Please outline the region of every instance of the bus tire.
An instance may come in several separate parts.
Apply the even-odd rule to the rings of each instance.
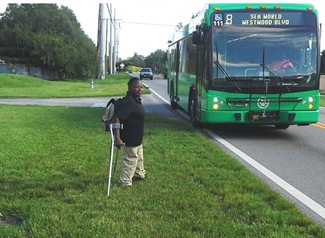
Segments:
[[[174,89],[174,85],[175,84],[171,83],[170,98],[170,105],[172,109],[178,109],[179,107],[177,103],[175,101]]]
[[[286,129],[291,125],[287,124],[276,124],[274,125],[276,129]]]
[[[189,110],[190,121],[194,128],[199,128],[201,127],[201,123],[197,120],[196,113],[197,103],[196,96],[196,92],[192,90],[191,91],[190,93],[189,108],[188,112]]]

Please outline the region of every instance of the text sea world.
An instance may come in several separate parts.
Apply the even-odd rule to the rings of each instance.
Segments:
[[[282,14],[250,14],[250,19],[246,20],[242,20],[242,25],[290,25],[290,20],[286,19],[282,19]]]

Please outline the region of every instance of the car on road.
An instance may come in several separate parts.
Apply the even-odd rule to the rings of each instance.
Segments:
[[[146,78],[150,78],[150,80],[153,80],[153,74],[151,68],[141,68],[140,73],[140,79]]]
[[[132,73],[133,73],[133,70],[130,70],[127,72]]]

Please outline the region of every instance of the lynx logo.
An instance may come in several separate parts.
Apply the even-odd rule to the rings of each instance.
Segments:
[[[269,99],[266,98],[266,97],[262,97],[258,99],[257,103],[258,107],[262,109],[266,109],[269,105]]]

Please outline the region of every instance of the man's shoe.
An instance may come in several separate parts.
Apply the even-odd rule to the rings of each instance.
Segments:
[[[139,181],[146,181],[147,179],[148,178],[143,178],[134,176],[132,179],[132,182]]]
[[[131,184],[125,184],[123,183],[119,180],[117,183],[118,186],[125,187],[130,187],[133,185]]]

